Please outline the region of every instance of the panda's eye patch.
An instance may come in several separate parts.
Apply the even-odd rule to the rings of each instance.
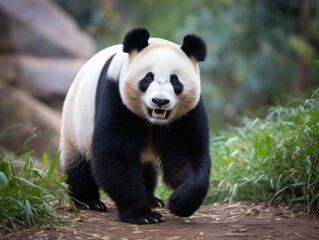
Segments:
[[[139,89],[143,92],[145,92],[151,83],[153,82],[154,78],[154,74],[152,72],[148,72],[139,83]]]
[[[172,84],[175,94],[178,94],[176,95],[180,94],[183,90],[183,86],[182,84],[179,80],[178,76],[176,74],[172,74],[170,77],[170,83]]]

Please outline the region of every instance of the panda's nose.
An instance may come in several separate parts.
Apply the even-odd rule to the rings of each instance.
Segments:
[[[170,101],[171,100],[166,99],[152,98],[152,102],[160,107],[161,107],[168,104]]]

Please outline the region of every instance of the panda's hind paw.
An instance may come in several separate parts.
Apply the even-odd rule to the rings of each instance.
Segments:
[[[160,214],[156,212],[150,212],[145,214],[133,217],[126,217],[120,216],[120,220],[128,223],[141,225],[144,224],[150,224],[161,223],[165,221],[165,218]]]
[[[75,202],[74,201],[74,205],[77,210],[89,210],[88,206],[83,203]]]
[[[84,204],[76,202],[75,205],[78,210],[89,210],[100,211],[105,212],[107,209],[106,205],[102,202],[99,200],[92,200],[90,201],[86,201],[82,203]]]
[[[150,201],[152,208],[161,208],[165,207],[165,206],[164,202],[160,199],[156,197],[151,197]]]
[[[107,208],[105,204],[99,200],[91,200],[93,201],[88,201],[87,204],[89,208],[89,210],[100,211],[105,212]]]

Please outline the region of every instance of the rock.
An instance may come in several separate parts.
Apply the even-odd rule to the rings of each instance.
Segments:
[[[46,58],[39,58],[27,56],[11,55],[0,55],[0,75],[3,81],[11,85],[16,86],[25,90],[48,104],[58,110],[62,110],[62,104],[66,94],[72,82],[78,71],[85,62],[83,59],[68,59]]]
[[[26,149],[22,148],[22,152],[34,149],[37,156],[41,156],[43,152],[47,152],[52,156],[56,155],[59,145],[60,119],[60,114],[51,109],[28,94],[20,90],[16,89],[1,82],[0,79],[0,94],[1,98],[0,105],[0,132],[17,124],[20,126],[10,130],[6,136],[1,136],[0,141],[0,145],[5,146],[7,149],[15,152],[22,147],[24,143],[30,135],[33,128],[36,128],[36,137],[31,139],[28,143]]]
[[[94,44],[90,37],[79,29],[75,21],[70,17],[61,9],[52,2],[48,0],[0,0],[0,54],[21,54],[41,56],[52,57],[70,57],[87,58],[93,55],[95,49]]]

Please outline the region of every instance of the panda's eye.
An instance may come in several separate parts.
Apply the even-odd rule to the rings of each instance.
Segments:
[[[174,74],[173,73],[170,77],[170,81],[172,85],[177,85],[179,82],[178,76]]]
[[[146,74],[145,79],[146,81],[150,83],[151,82],[154,80],[154,74],[150,72]]]

